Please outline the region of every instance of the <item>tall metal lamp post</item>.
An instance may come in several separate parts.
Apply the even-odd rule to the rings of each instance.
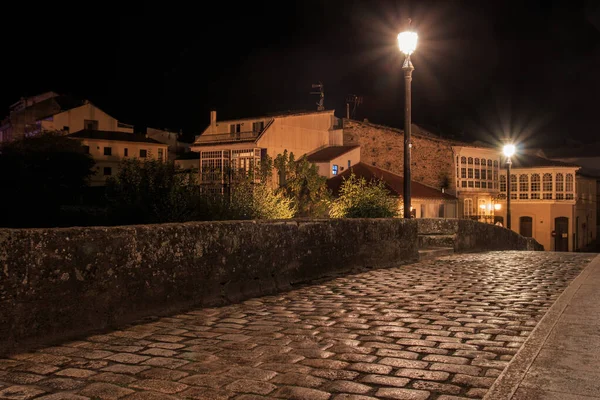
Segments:
[[[411,218],[411,140],[411,89],[412,73],[414,69],[413,65],[410,59],[410,55],[415,51],[418,37],[417,33],[410,30],[410,25],[411,21],[409,18],[409,23],[408,30],[398,35],[398,43],[401,52],[405,54],[405,59],[402,68],[404,73],[405,87],[405,118],[404,141],[404,167],[403,171],[404,175],[404,185],[403,189],[404,199],[404,218]]]
[[[507,214],[506,228],[511,229],[511,210],[510,206],[511,196],[511,166],[512,164],[511,157],[515,152],[515,146],[512,144],[506,144],[503,149],[503,152],[507,159],[506,161],[507,167],[507,205],[506,216]]]

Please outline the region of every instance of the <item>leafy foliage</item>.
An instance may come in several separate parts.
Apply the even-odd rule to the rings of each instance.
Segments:
[[[331,202],[329,214],[332,218],[389,218],[397,216],[397,199],[391,198],[389,192],[385,187],[384,182],[380,180],[367,182],[365,178],[358,178],[353,172],[342,184],[339,197]]]
[[[280,190],[291,200],[293,205],[296,210],[296,216],[301,217],[320,217],[326,215],[330,194],[326,185],[326,178],[319,175],[318,170],[315,164],[311,163],[305,158],[296,161],[293,153],[288,153],[286,149],[284,153],[280,154],[275,158],[274,167],[278,172],[280,179]]]
[[[55,132],[49,132],[33,137],[29,137],[2,144],[0,148],[0,186],[4,194],[0,200],[0,208],[9,212],[2,213],[0,225],[18,227],[32,227],[61,226],[61,205],[75,203],[89,184],[89,179],[94,172],[93,167],[95,163],[91,157],[85,153],[79,141],[61,135]]]
[[[141,161],[137,159],[126,159],[121,162],[118,174],[107,181],[106,193],[109,209],[113,219],[121,224],[134,223],[147,223],[180,222],[198,219],[200,210],[200,193],[190,173],[182,173],[174,165],[156,160]]]

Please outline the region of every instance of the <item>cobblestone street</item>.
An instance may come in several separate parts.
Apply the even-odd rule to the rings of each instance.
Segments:
[[[318,400],[427,399],[449,400],[482,397],[514,355],[546,311],[569,284],[593,258],[596,254],[510,251],[454,255],[388,269],[370,271],[300,288],[291,292],[251,300],[232,306],[195,310],[169,317],[152,319],[119,330],[0,360],[0,399],[229,399],[248,400],[269,398]]]

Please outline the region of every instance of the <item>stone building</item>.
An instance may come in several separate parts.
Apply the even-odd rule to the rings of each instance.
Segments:
[[[476,145],[442,138],[418,126],[412,124],[411,175],[413,182],[417,182],[458,197],[458,207],[456,215],[460,218],[469,218],[493,223],[494,207],[497,207],[499,159],[499,150],[480,144]],[[396,174],[403,175],[404,157],[404,138],[402,130],[370,123],[345,119],[344,124],[344,145],[361,145],[361,162],[387,170]]]

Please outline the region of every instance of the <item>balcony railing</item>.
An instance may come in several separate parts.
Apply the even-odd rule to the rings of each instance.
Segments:
[[[254,141],[260,135],[261,131],[245,131],[247,132],[242,132],[222,134],[208,134],[202,135],[197,138],[196,143],[206,143],[227,142],[250,141]]]

